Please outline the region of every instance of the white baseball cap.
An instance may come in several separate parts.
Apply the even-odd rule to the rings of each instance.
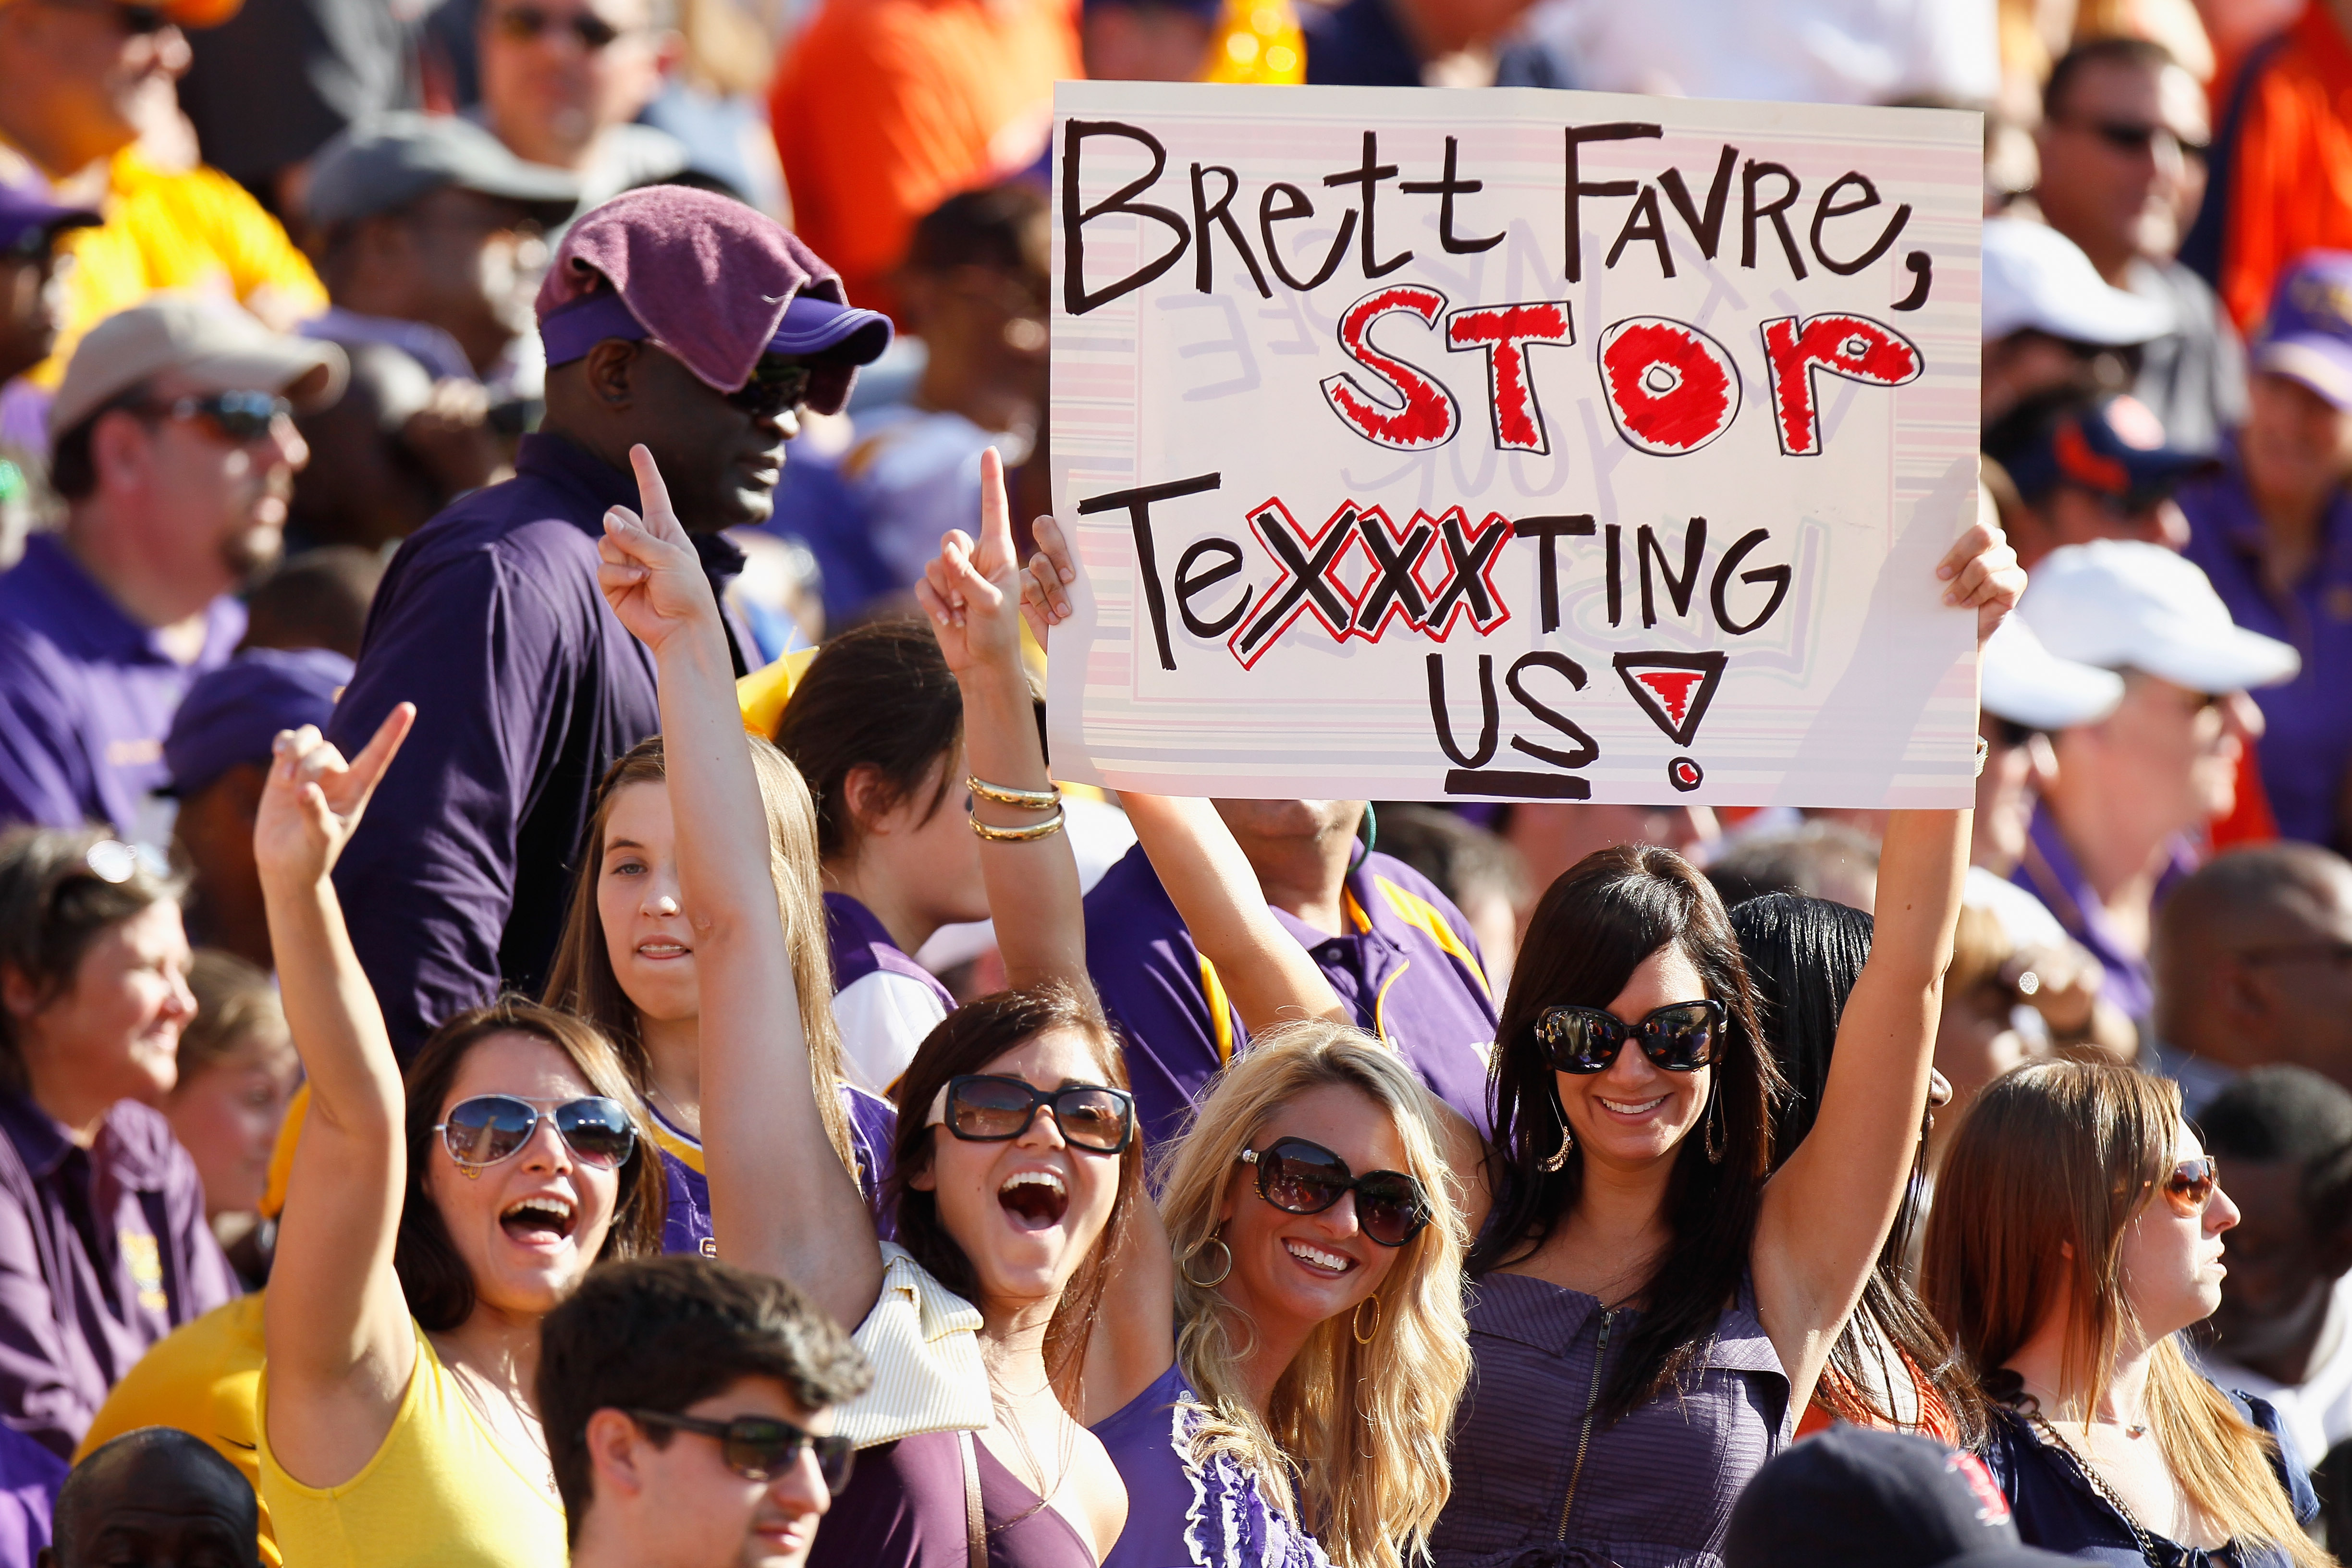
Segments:
[[[2222,694],[2277,684],[2295,677],[2301,658],[2293,646],[2238,626],[2200,567],[2161,545],[2136,541],[2105,540],[2056,549],[2034,568],[2019,612],[2051,653],[2110,670],[2137,669],[2201,693]]]
[[[2018,219],[1991,219],[1982,225],[1981,334],[1988,343],[2031,328],[2069,341],[2109,346],[2141,344],[2172,331],[2177,323],[2171,306],[2108,285],[2079,247],[2047,225]]]
[[[2012,614],[1983,646],[1979,660],[1980,704],[1985,712],[2032,730],[2053,731],[2096,722],[2113,711],[2124,697],[2124,679],[2114,671],[2052,654],[2021,616]]]

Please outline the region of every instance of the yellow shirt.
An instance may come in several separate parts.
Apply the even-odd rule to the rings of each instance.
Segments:
[[[186,1324],[153,1346],[115,1386],[96,1415],[74,1458],[78,1462],[103,1442],[142,1426],[164,1426],[189,1431],[211,1445],[258,1489],[257,1386],[264,1358],[263,1295],[257,1293],[237,1299]],[[266,1503],[260,1512],[260,1561],[273,1568],[282,1563]]]
[[[57,200],[97,206],[105,223],[60,236],[59,247],[76,261],[67,282],[67,321],[52,357],[27,375],[37,384],[53,389],[80,337],[98,321],[164,289],[204,292],[264,310],[280,328],[325,310],[327,298],[310,264],[270,215],[237,183],[211,167],[168,171],[147,161],[134,142],[97,169],[55,184]],[[20,156],[0,148],[0,175],[20,184],[38,174]]]
[[[260,1489],[287,1562],[303,1568],[560,1568],[568,1559],[564,1513],[545,1484],[522,1473],[471,1406],[419,1327],[415,1372],[391,1429],[377,1452],[355,1478],[337,1488],[302,1486],[281,1468],[263,1430],[259,1436]]]

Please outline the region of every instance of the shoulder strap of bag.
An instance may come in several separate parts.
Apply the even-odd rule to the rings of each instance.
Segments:
[[[964,1489],[968,1568],[988,1568],[987,1531],[978,1470],[974,1434],[967,1429],[957,1433]]]

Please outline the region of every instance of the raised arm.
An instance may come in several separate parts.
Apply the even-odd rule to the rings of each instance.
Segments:
[[[1834,1341],[1858,1298],[1904,1195],[1924,1114],[1945,973],[1950,961],[1967,866],[1971,814],[1966,810],[1896,811],[1890,816],[1880,859],[1871,953],[1843,1012],[1817,1121],[1766,1189],[1752,1256],[1760,1314],[1801,1405],[1808,1401]],[[1938,571],[1949,584],[1945,603],[1977,609],[1980,644],[2017,602],[2025,579],[2000,531],[1979,522],[1954,546]]]
[[[791,1279],[847,1327],[863,1321],[881,1288],[881,1258],[871,1215],[827,1136],[814,1087],[791,959],[772,872],[769,827],[735,698],[734,672],[720,612],[649,451],[632,447],[644,516],[613,508],[601,545],[600,585],[623,625],[654,652],[683,904],[695,934],[705,1156],[718,1252],[731,1262]]]
[[[1001,458],[991,449],[982,455],[982,531],[977,542],[960,531],[950,531],[916,590],[963,697],[965,756],[971,777],[1011,792],[1045,792],[1052,787],[1035,721],[1034,698],[1019,658],[1023,571],[1015,555]],[[991,913],[1009,985],[1020,987],[1055,980],[1090,991],[1085,958],[1083,896],[1066,830],[1025,841],[982,836],[981,858]],[[1035,829],[1055,819],[1049,812],[993,800],[975,791],[971,805],[976,821],[997,831]]]
[[[312,728],[278,735],[256,826],[255,848],[286,1017],[310,1086],[309,1105],[294,1158],[264,1313],[268,1374],[265,1426],[272,1450],[289,1475],[307,1486],[339,1486],[358,1474],[381,1447],[408,1386],[415,1359],[414,1330],[393,1262],[406,1183],[404,1089],[380,1007],[349,941],[330,873],[415,714],[404,702],[393,709],[362,752],[350,763]]]

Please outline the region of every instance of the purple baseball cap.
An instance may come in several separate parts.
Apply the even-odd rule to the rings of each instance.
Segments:
[[[2352,411],[2352,251],[2310,251],[2302,256],[2276,286],[2268,315],[2254,343],[2252,356],[2254,369],[2284,374],[2305,385],[2340,410]]]
[[[163,749],[173,794],[184,799],[197,794],[239,763],[268,764],[276,733],[309,724],[323,729],[355,666],[345,655],[324,649],[250,649],[196,679],[176,710]]]
[[[732,394],[747,384],[764,353],[810,355],[817,360],[807,404],[816,413],[836,413],[845,405],[857,366],[878,357],[892,335],[887,316],[848,306],[838,274],[780,224],[738,201],[686,186],[653,186],[625,193],[578,218],[568,231],[537,297],[536,310],[550,366],[577,359],[604,338],[655,342],[715,391]]]
[[[46,245],[62,229],[99,226],[104,221],[95,210],[57,204],[37,189],[0,184],[0,257],[25,256]]]

